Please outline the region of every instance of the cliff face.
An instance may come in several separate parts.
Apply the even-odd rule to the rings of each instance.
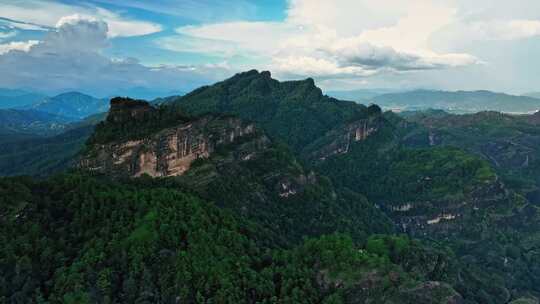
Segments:
[[[400,204],[393,204],[390,206],[382,206],[402,231],[416,237],[420,238],[428,236],[432,237],[445,238],[467,234],[467,231],[486,229],[480,225],[486,221],[486,211],[500,210],[511,210],[511,206],[517,204],[512,196],[500,181],[495,181],[477,188],[471,193],[459,198],[450,198],[435,200],[411,202],[403,202]],[[511,211],[506,214],[502,214],[492,219],[502,222],[514,216]],[[481,235],[477,235],[469,234],[473,239]]]
[[[322,137],[306,148],[303,153],[309,159],[316,161],[323,161],[334,155],[345,154],[349,152],[352,144],[366,140],[370,136],[377,132],[381,123],[380,119],[371,119],[368,118],[355,121],[338,128],[332,130],[328,132]]]
[[[145,174],[155,177],[177,176],[184,174],[195,160],[209,157],[219,146],[229,144],[248,136],[254,136],[255,132],[254,125],[242,122],[239,118],[207,115],[187,122],[179,121],[178,125],[162,129],[147,136],[136,138],[121,138],[105,143],[94,144],[79,162],[79,167],[87,170],[119,176],[136,177]],[[128,124],[137,129],[137,122],[143,123],[158,117],[158,110],[154,108],[145,102],[122,99],[113,99],[107,122],[109,130]]]
[[[93,153],[81,160],[80,167],[94,171],[112,173],[116,175],[124,175],[135,177],[147,174],[153,177],[178,176],[187,171],[195,160],[209,157],[218,146],[232,143],[245,136],[254,134],[255,130],[253,125],[243,123],[237,118],[220,118],[209,116],[171,128],[165,129],[147,138],[106,144],[95,147]]]

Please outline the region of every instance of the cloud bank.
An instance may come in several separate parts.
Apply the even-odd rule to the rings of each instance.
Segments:
[[[0,45],[0,87],[20,87],[21,85],[47,92],[57,92],[69,89],[78,89],[92,92],[95,94],[106,95],[119,90],[126,89],[138,86],[156,89],[169,89],[173,87],[179,90],[186,90],[224,77],[230,73],[226,66],[207,65],[199,66],[164,66],[148,67],[141,64],[135,59],[131,58],[119,60],[110,59],[102,54],[103,49],[109,46],[110,41],[109,32],[109,25],[104,21],[79,15],[74,15],[58,19],[56,29],[49,31],[41,41],[12,42]]]
[[[316,76],[320,78],[342,77],[366,77],[384,73],[400,73],[424,70],[442,70],[480,64],[481,60],[470,54],[464,53],[434,51],[428,45],[429,38],[436,31],[454,22],[456,17],[456,10],[427,0],[409,0],[406,5],[400,5],[392,1],[343,0],[335,1],[292,0],[286,19],[282,22],[230,22],[192,26],[185,26],[177,28],[178,37],[167,37],[157,41],[162,47],[177,51],[190,51],[225,57],[237,56],[266,58],[268,62],[264,67],[272,70],[285,77]],[[363,18],[367,13],[376,15],[381,18]]]

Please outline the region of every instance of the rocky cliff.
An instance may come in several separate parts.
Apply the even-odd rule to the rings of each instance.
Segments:
[[[303,154],[309,159],[316,161],[323,161],[334,155],[345,154],[349,152],[352,144],[366,140],[370,136],[378,131],[381,123],[381,120],[377,118],[367,118],[355,121],[334,129],[328,132],[322,137],[304,149]]]
[[[249,136],[256,136],[256,131],[253,124],[245,123],[236,117],[207,115],[187,121],[179,120],[177,125],[167,127],[146,136],[132,138],[128,137],[120,137],[109,142],[93,144],[79,162],[79,167],[88,170],[120,176],[136,177],[145,174],[155,177],[177,176],[184,174],[195,160],[208,157],[220,146],[230,144]],[[159,110],[145,102],[126,99],[116,99],[111,102],[111,108],[107,120],[108,128],[113,129],[117,126],[129,124],[136,128],[138,123],[142,124],[159,116]]]

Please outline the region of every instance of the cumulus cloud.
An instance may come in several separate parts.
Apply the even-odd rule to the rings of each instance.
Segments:
[[[365,77],[373,75],[377,72],[372,69],[367,69],[357,66],[340,66],[334,61],[321,58],[317,58],[306,56],[290,56],[288,57],[278,57],[273,60],[272,67],[275,72],[287,78],[294,78],[310,76],[311,77],[315,77],[319,79],[359,77]]]
[[[163,38],[156,41],[163,47],[178,51],[199,52],[222,57],[242,56],[260,59],[261,65],[265,68],[277,71],[278,76],[315,76],[323,79],[330,77],[365,77],[383,73],[398,73],[410,71],[446,69],[477,64],[482,62],[473,55],[456,52],[436,52],[429,47],[429,38],[434,32],[455,21],[456,9],[428,0],[411,0],[398,5],[392,0],[371,1],[367,0],[346,0],[330,1],[308,0],[291,0],[287,18],[282,22],[230,22],[181,27],[176,30],[181,36]]]
[[[466,54],[439,54],[432,52],[415,53],[409,52],[400,52],[389,46],[378,47],[368,43],[359,43],[355,45],[343,47],[331,47],[328,52],[342,66],[357,66],[372,70],[385,67],[389,67],[398,71],[421,70],[442,69],[463,66],[480,63],[478,59],[473,56]]]
[[[202,66],[166,66],[148,67],[141,64],[135,59],[112,60],[102,55],[102,50],[109,45],[107,23],[96,19],[76,15],[60,19],[57,24],[58,28],[47,33],[42,41],[12,42],[8,44],[0,45],[0,69],[0,86],[9,87],[17,87],[22,85],[45,91],[54,92],[70,89],[77,89],[94,92],[98,94],[106,95],[114,91],[140,86],[156,89],[168,89],[172,87],[180,90],[187,89],[219,79],[230,73],[227,67],[210,65]]]
[[[109,25],[107,35],[110,37],[124,37],[146,35],[162,31],[161,25],[150,22],[123,17],[117,13],[98,7],[71,5],[41,0],[12,1],[0,0],[2,8],[2,18],[7,18],[12,26],[22,29],[27,29],[31,26],[35,29],[47,30],[55,26],[59,19],[65,16],[78,15],[88,19],[92,18],[102,20]]]
[[[40,42],[36,40],[30,40],[28,41],[21,41],[11,42],[3,44],[0,44],[0,55],[1,55],[8,52],[13,50],[27,52],[31,49],[30,48],[38,44]]]

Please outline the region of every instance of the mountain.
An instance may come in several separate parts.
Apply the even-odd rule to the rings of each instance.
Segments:
[[[28,175],[39,176],[48,176],[54,173],[60,172],[74,166],[78,154],[83,147],[88,137],[92,134],[94,126],[88,125],[66,130],[65,132],[54,136],[45,137],[35,136],[9,136],[1,141],[0,152],[0,176]]]
[[[0,89],[0,109],[17,108],[28,106],[43,100],[47,96],[37,93],[28,92],[23,90],[9,89]]]
[[[398,92],[394,89],[385,89],[383,88],[379,89],[369,89],[347,90],[326,91],[328,95],[338,99],[355,101],[361,103],[367,103],[375,97],[380,95],[394,93]]]
[[[419,297],[426,303],[459,303],[463,299],[449,283],[439,281],[452,273],[451,258],[443,251],[427,247],[404,236],[370,235],[376,232],[391,232],[392,228],[386,217],[359,194],[334,188],[324,176],[306,171],[285,146],[273,140],[250,122],[225,114],[186,115],[173,108],[156,108],[145,102],[115,97],[107,119],[96,127],[79,162],[79,167],[91,171],[93,176],[77,174],[55,176],[44,183],[22,178],[0,179],[0,188],[7,199],[2,204],[2,237],[17,235],[24,239],[40,239],[39,248],[22,258],[15,253],[23,241],[2,248],[2,256],[8,256],[25,270],[20,272],[10,264],[1,262],[3,296],[24,300],[35,296],[26,286],[52,282],[51,289],[38,289],[39,295],[51,301],[99,302],[105,299],[116,301],[197,301],[208,299],[248,302],[281,301],[299,303],[340,301],[344,303],[394,301],[417,304]],[[77,272],[86,288],[71,279],[62,284],[56,276],[62,277]],[[337,234],[325,236],[339,231],[349,233],[352,237]],[[47,263],[24,263],[45,258]],[[96,173],[106,173],[112,180]],[[91,257],[97,255],[100,262]]]
[[[345,189],[336,189],[326,178],[306,169],[287,148],[274,141],[254,124],[226,114],[207,114],[191,117],[175,112],[169,112],[162,108],[155,108],[146,102],[120,98],[116,98],[111,101],[111,108],[107,120],[97,126],[96,131],[88,141],[88,147],[79,163],[80,168],[117,177],[136,177],[145,175],[155,177],[174,177],[178,187],[189,189],[206,199],[214,201],[218,205],[259,220],[261,226],[279,236],[279,243],[297,242],[305,236],[319,235],[336,231],[350,232],[359,237],[360,230],[370,232],[389,232],[393,230],[386,216],[368,203],[361,195]]]
[[[540,203],[540,157],[540,151],[539,147],[540,141],[540,117],[539,113],[528,115],[512,115],[495,112],[482,112],[465,115],[454,115],[446,113],[420,112],[414,112],[407,115],[405,119],[420,126],[404,140],[407,145],[420,146],[450,146],[459,147],[481,156],[491,163],[492,165],[506,181],[514,187],[522,189],[536,203]]]
[[[271,78],[268,72],[248,71],[211,86],[203,87],[173,101],[172,106],[183,112],[197,114],[212,112],[237,115],[260,126],[271,138],[284,141],[306,167],[329,178],[336,188],[359,192],[388,215],[400,231],[428,241],[443,242],[457,254],[459,261],[463,258],[468,266],[461,269],[459,276],[477,279],[455,287],[466,299],[489,303],[498,299],[511,299],[510,290],[518,294],[535,289],[519,278],[534,273],[535,279],[539,274],[527,258],[516,257],[511,263],[528,266],[508,272],[494,265],[506,256],[505,248],[514,244],[519,251],[525,251],[534,237],[530,231],[538,231],[538,207],[529,203],[520,190],[507,187],[487,161],[472,153],[448,146],[434,148],[405,145],[406,139],[418,129],[406,121],[390,113],[382,115],[379,106],[367,107],[325,96],[309,79],[302,81],[279,82]],[[499,234],[521,235],[514,243],[500,242]],[[494,285],[493,280],[486,277],[478,277],[479,272],[488,273],[502,284]],[[493,256],[486,257],[479,253],[492,247]],[[466,259],[468,255],[476,256],[474,263]],[[493,250],[494,243],[501,250]]]
[[[540,92],[532,92],[530,93],[525,94],[522,96],[526,96],[534,98],[540,98]]]
[[[93,132],[95,125],[104,119],[103,114],[96,114],[84,120],[75,122],[64,122],[60,124],[48,122],[41,125],[36,125],[34,116],[30,119],[32,128],[28,127],[21,131],[19,126],[15,134],[12,127],[6,132],[0,131],[0,153],[0,176],[26,175],[39,176],[47,176],[67,169],[74,166],[77,156],[84,146],[87,140]],[[0,114],[4,111],[12,117],[18,117],[10,112],[34,113],[32,110],[0,110]],[[37,113],[41,116],[50,117],[57,117],[49,114]],[[10,121],[6,119],[0,121]]]
[[[29,109],[52,114],[69,118],[73,120],[80,120],[88,116],[98,113],[107,112],[109,105],[108,99],[100,99],[84,94],[77,92],[68,92],[50,98],[46,98],[40,102],[27,107]]]
[[[106,119],[97,124],[78,154],[68,158],[75,167],[70,172],[40,180],[20,177],[0,179],[0,236],[6,245],[0,249],[0,281],[0,297],[25,303],[37,298],[55,302],[173,302],[408,303],[503,303],[535,302],[540,295],[540,237],[540,206],[523,183],[512,182],[507,171],[521,155],[507,146],[529,139],[534,143],[539,120],[537,115],[512,115],[490,112],[467,115],[452,115],[436,110],[418,114],[409,112],[403,117],[391,112],[383,113],[378,105],[366,106],[325,96],[312,79],[281,82],[272,78],[270,73],[251,70],[156,105],[126,98],[113,98]],[[502,151],[499,158],[508,160],[508,166],[499,166],[468,144],[485,132],[488,145],[507,140],[492,151]],[[438,138],[445,127],[458,130],[444,145]],[[529,166],[514,167],[519,174],[528,174]]]
[[[351,102],[341,101],[324,95],[311,78],[305,80],[280,82],[272,78],[270,72],[260,72],[253,70],[244,73],[240,73],[226,80],[207,87],[203,87],[170,102],[173,106],[189,114],[196,115],[214,112],[238,115],[242,119],[256,122],[271,136],[283,140],[295,151],[301,150],[321,136],[334,129],[353,122],[363,122],[369,120],[376,120],[380,113],[380,108],[370,108]]]
[[[405,110],[440,109],[450,111],[457,113],[470,113],[484,111],[497,111],[509,113],[534,113],[540,109],[540,99],[524,96],[518,96],[501,93],[496,93],[488,91],[457,91],[453,92],[445,91],[418,90],[407,92],[386,94],[374,97],[371,101],[385,108]]]
[[[0,109],[0,134],[10,134],[15,135],[15,134],[38,135],[53,135],[58,134],[65,130],[70,119],[60,116],[34,110],[24,110],[4,109]]]

